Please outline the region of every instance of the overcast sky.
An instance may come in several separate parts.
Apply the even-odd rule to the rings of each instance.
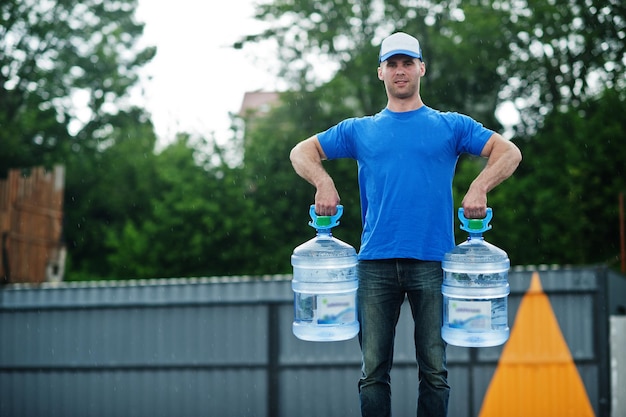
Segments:
[[[179,131],[208,137],[214,132],[218,138],[230,138],[228,130],[230,125],[229,112],[238,113],[245,91],[280,91],[280,84],[273,70],[276,66],[276,53],[270,47],[262,48],[257,45],[239,50],[229,47],[244,35],[260,32],[264,27],[262,23],[253,19],[255,0],[229,0],[218,4],[205,0],[177,0],[173,2],[150,0],[139,0],[137,18],[145,23],[144,42],[157,47],[157,56],[141,71],[145,79],[141,86],[144,93],[139,103],[150,112],[161,145],[166,145]],[[517,120],[509,102],[499,113],[509,120]]]
[[[238,111],[246,91],[273,91],[277,89],[276,76],[271,72],[273,52],[249,49],[235,50],[229,47],[241,37],[261,30],[264,26],[252,18],[254,11],[254,0],[229,0],[218,4],[204,0],[177,0],[173,2],[150,0],[140,0],[136,18],[145,23],[144,39],[147,44],[157,46],[157,56],[142,72],[143,76],[152,78],[141,83],[144,92],[143,107],[152,113],[152,118],[159,140],[166,143],[178,132],[186,132],[208,136],[214,131],[219,138],[227,135],[230,124],[228,113]]]

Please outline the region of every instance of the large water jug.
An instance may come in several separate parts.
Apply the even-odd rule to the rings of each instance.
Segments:
[[[492,228],[489,222],[493,215],[492,209],[488,207],[485,219],[467,219],[461,207],[457,213],[461,223],[461,229],[469,233],[468,239],[445,254],[442,264],[444,275],[442,290],[444,304],[442,337],[449,344],[466,347],[484,347],[501,345],[508,340],[509,334],[507,304],[507,298],[509,293],[508,274],[510,262],[506,252],[484,240],[483,233]]]
[[[311,341],[338,341],[351,339],[358,334],[359,328],[356,310],[356,294],[358,283],[356,268],[357,262],[356,250],[348,244],[332,236],[331,229],[339,224],[338,220],[343,213],[343,206],[337,206],[337,213],[333,216],[316,216],[314,204],[309,208],[312,221],[308,224],[317,230],[316,237],[295,248],[291,257],[293,272],[292,288],[294,292],[294,319],[292,329],[295,336],[302,340]]]

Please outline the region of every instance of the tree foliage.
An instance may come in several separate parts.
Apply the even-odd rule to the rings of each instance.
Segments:
[[[520,135],[534,133],[546,114],[559,106],[578,105],[582,99],[597,94],[599,85],[622,90],[626,87],[624,74],[626,62],[626,7],[618,0],[567,0],[562,2],[538,0],[460,0],[456,1],[352,0],[322,0],[314,2],[285,0],[276,0],[258,6],[257,17],[269,23],[270,27],[265,32],[244,37],[243,43],[269,38],[278,42],[285,73],[293,83],[293,88],[306,88],[316,80],[315,72],[321,55],[337,61],[343,69],[357,57],[370,57],[367,66],[374,69],[376,62],[376,47],[384,36],[398,29],[414,34],[421,40],[427,67],[423,96],[426,102],[437,108],[471,114],[488,125],[496,127],[494,112],[498,103],[512,100],[521,110],[522,123],[517,126]]]
[[[614,263],[619,253],[619,230],[618,197],[620,192],[626,192],[626,120],[622,116],[626,110],[626,94],[608,88],[601,96],[583,101],[579,106],[553,112],[546,117],[545,124],[535,136],[519,143],[525,158],[518,171],[492,198],[497,205],[507,209],[503,216],[497,213],[494,219],[499,226],[493,233],[494,239],[509,246],[517,264],[567,264]]]
[[[120,227],[110,230],[106,237],[106,246],[110,251],[107,261],[111,266],[110,275],[118,277],[155,277],[221,275],[236,272],[229,270],[235,265],[245,266],[245,262],[237,257],[243,252],[237,240],[245,241],[250,228],[245,226],[246,220],[245,206],[238,197],[240,188],[236,183],[236,174],[223,166],[218,170],[207,170],[196,162],[203,157],[193,147],[201,148],[209,146],[208,142],[196,143],[188,136],[180,135],[177,140],[154,158],[152,163],[154,175],[153,181],[155,185],[146,199],[147,207],[139,216],[127,218]]]
[[[108,259],[113,276],[124,277],[282,273],[290,271],[289,256],[294,247],[313,236],[313,230],[308,227],[308,206],[313,202],[314,188],[294,174],[287,155],[295,143],[348,117],[375,113],[385,105],[384,89],[375,75],[377,48],[372,42],[385,21],[376,22],[373,15],[358,14],[351,2],[334,3],[339,9],[325,10],[322,2],[285,5],[275,2],[266,10],[290,14],[289,7],[303,9],[291,17],[301,22],[318,12],[324,19],[304,35],[294,36],[305,25],[285,26],[285,31],[272,33],[286,48],[283,55],[293,87],[269,116],[249,122],[244,136],[245,152],[242,165],[231,168],[222,162],[201,168],[191,160],[209,160],[211,156],[195,157],[190,141],[178,142],[158,156],[158,165],[175,167],[154,172],[159,184],[150,199],[150,208],[138,219],[131,219],[107,234]],[[516,175],[489,195],[496,214],[490,240],[507,250],[514,263],[578,263],[601,262],[614,256],[616,245],[614,196],[624,185],[623,173],[616,166],[622,158],[616,146],[625,129],[615,116],[625,104],[617,89],[598,100],[581,94],[579,100],[560,100],[562,112],[540,94],[538,101],[547,105],[527,111],[537,120],[548,114],[544,125],[534,124],[539,133],[516,138],[526,158]],[[516,16],[505,4],[465,2],[454,7],[441,3],[435,8],[409,8],[387,1],[384,16],[397,17],[398,29],[419,33],[425,51],[428,70],[423,89],[425,100],[434,107],[461,111],[482,120],[488,127],[499,127],[493,113],[511,85],[509,67],[518,61],[514,44],[519,35],[510,23]],[[338,186],[346,212],[335,235],[358,248],[361,225],[356,169],[352,161],[334,161],[326,165]],[[330,82],[317,86],[305,61],[320,53],[327,53],[342,63]],[[457,204],[484,163],[480,158],[462,158],[453,187]],[[526,67],[527,60],[515,67],[516,78],[539,80],[545,67],[534,58],[537,68]],[[593,159],[581,151],[590,147],[586,138],[595,133]],[[352,11],[359,16],[348,28],[339,24]],[[604,190],[598,193],[598,177],[606,177]],[[595,210],[601,212],[602,221],[594,221]],[[578,239],[579,234],[594,235],[589,239]],[[561,173],[576,174],[570,181]],[[215,146],[208,153],[219,153]]]
[[[136,43],[144,27],[133,19],[137,0],[119,0],[108,2],[97,0],[80,1],[76,0],[4,0],[0,5],[0,127],[0,170],[59,162],[69,150],[75,151],[82,147],[95,149],[111,129],[111,122],[119,110],[124,110],[120,100],[137,81],[136,70],[150,60],[155,52],[154,48],[139,48]]]
[[[561,1],[527,0],[511,8],[511,22],[515,30],[514,36],[507,40],[512,53],[510,60],[504,67],[508,80],[506,95],[514,98],[525,111],[521,112],[523,132],[533,133],[545,115],[554,110],[562,110],[569,106],[577,107],[587,98],[592,97],[605,88],[620,90],[626,89],[626,8],[621,0],[573,0]]]
[[[136,70],[153,56],[154,50],[136,48],[141,26],[132,19],[136,0],[101,2],[7,0],[0,7],[0,170],[61,162],[67,166],[64,235],[69,252],[68,279],[107,279],[289,273],[292,249],[315,235],[308,225],[308,207],[314,200],[314,188],[295,174],[289,161],[289,151],[296,143],[348,117],[374,114],[386,105],[385,89],[376,76],[378,43],[394,29],[416,34],[422,42],[427,68],[421,95],[430,107],[469,114],[497,131],[500,127],[494,111],[501,102],[511,99],[523,110],[515,139],[525,158],[515,175],[488,195],[495,214],[488,240],[507,250],[514,264],[611,262],[618,250],[617,194],[626,190],[624,165],[626,146],[624,65],[625,9],[617,0],[520,1],[506,0],[435,1],[277,0],[258,6],[258,17],[272,24],[266,32],[244,38],[242,43],[271,39],[281,44],[282,73],[291,86],[268,116],[246,120],[245,132],[233,123],[232,143],[218,145],[213,137],[197,138],[181,132],[162,152],[155,152],[156,135],[145,110],[125,107],[123,97],[136,80]],[[361,224],[356,165],[352,160],[327,162],[346,210],[334,235],[358,248]],[[480,158],[463,157],[458,164],[453,190],[457,205],[485,162]],[[336,72],[328,82],[320,82],[314,70],[324,58],[337,63]],[[75,100],[83,96],[87,112],[78,114]],[[232,158],[233,148],[241,146],[242,158]]]
[[[273,23],[266,32],[245,38],[244,43],[272,37],[281,45],[281,61],[295,91],[307,92],[296,100],[290,94],[284,97],[285,105],[293,109],[306,108],[306,114],[291,113],[292,122],[300,129],[292,134],[300,139],[324,129],[346,117],[373,114],[384,106],[382,86],[375,76],[377,44],[388,33],[398,30],[416,34],[422,42],[427,68],[421,93],[427,104],[439,109],[460,111],[481,120],[488,127],[499,129],[494,110],[502,101],[513,101],[523,112],[515,132],[526,159],[515,176],[490,194],[490,204],[496,206],[497,232],[492,233],[494,240],[512,248],[514,263],[571,263],[600,262],[611,258],[615,252],[615,197],[624,184],[623,175],[619,169],[601,192],[596,191],[598,166],[611,167],[621,163],[614,145],[624,141],[624,127],[599,110],[600,103],[612,101],[614,109],[623,109],[624,73],[624,47],[626,12],[621,3],[571,0],[564,3],[549,2],[465,1],[454,2],[342,1],[297,2],[278,0],[259,7],[257,17]],[[475,158],[461,158],[454,185],[455,200],[458,205],[469,184],[482,168],[483,160]],[[340,68],[329,83],[315,88],[315,63],[320,54],[340,62]],[[336,167],[328,163],[343,198],[345,189],[356,189],[356,172]],[[593,163],[579,163],[590,143],[581,132],[594,133],[589,127],[602,125],[613,126],[611,135],[605,129],[597,131]],[[606,213],[599,228],[587,201],[592,194],[600,195],[592,206]],[[570,173],[577,173],[575,185],[553,169],[558,161]],[[591,248],[589,240],[575,239],[576,233],[583,230],[598,233]],[[564,127],[584,125],[572,144],[571,130]],[[573,201],[562,201],[561,196],[580,200],[572,211]],[[603,88],[608,88],[607,97],[598,98]],[[556,178],[561,180],[558,186],[552,187]],[[356,236],[356,231],[350,230],[347,235]],[[577,226],[564,227],[573,221]]]
[[[64,215],[64,236],[68,249],[71,268],[76,274],[94,277],[108,277],[112,271],[105,260],[108,254],[105,244],[107,236],[127,221],[140,222],[144,219],[144,214],[150,210],[150,199],[159,185],[156,181],[158,166],[155,159],[154,148],[156,139],[151,123],[145,121],[140,123],[142,111],[131,113],[121,113],[111,119],[111,123],[117,127],[108,135],[109,145],[96,151],[81,150],[68,153],[64,159],[67,174],[65,188]]]

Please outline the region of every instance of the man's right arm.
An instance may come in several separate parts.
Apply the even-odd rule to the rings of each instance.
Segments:
[[[297,144],[290,152],[290,159],[296,173],[313,185],[316,189],[315,200],[315,207],[317,215],[334,215],[337,211],[336,207],[339,203],[340,199],[333,180],[322,166],[322,161],[327,159],[317,137],[315,135]]]

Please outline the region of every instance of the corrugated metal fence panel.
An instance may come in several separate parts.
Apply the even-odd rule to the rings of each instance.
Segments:
[[[0,400],[0,416],[186,416],[212,415],[263,416],[268,408],[268,333],[270,304],[276,301],[290,302],[291,292],[287,280],[241,280],[234,282],[215,280],[165,280],[124,284],[64,285],[58,287],[10,289],[2,291],[0,322],[0,385],[4,390]]]
[[[46,311],[34,310],[3,313],[3,346],[0,361],[20,368],[37,369],[90,368],[98,367],[135,368],[149,368],[157,363],[161,366],[166,366],[253,365],[265,365],[267,357],[267,308],[261,305],[255,306],[236,306],[152,307],[146,308],[112,309],[54,310]],[[236,332],[241,332],[257,343],[242,343],[242,337]]]
[[[240,416],[359,416],[357,382],[360,371],[360,353],[356,338],[346,342],[316,343],[299,341],[291,334],[292,296],[289,276],[238,279],[195,279],[86,284],[61,284],[57,287],[8,287],[0,291],[0,390],[0,416],[58,416]],[[607,352],[608,336],[603,326],[602,303],[605,299],[600,272],[593,268],[540,271],[540,276],[597,415],[602,417],[610,390]],[[450,417],[477,417],[483,398],[495,370],[502,347],[472,349],[449,346],[448,355],[451,387]],[[402,312],[398,328],[392,381],[394,416],[414,415],[417,401],[417,378],[410,311],[407,304]],[[509,322],[512,326],[520,302],[530,282],[531,271],[517,268],[510,273]]]

